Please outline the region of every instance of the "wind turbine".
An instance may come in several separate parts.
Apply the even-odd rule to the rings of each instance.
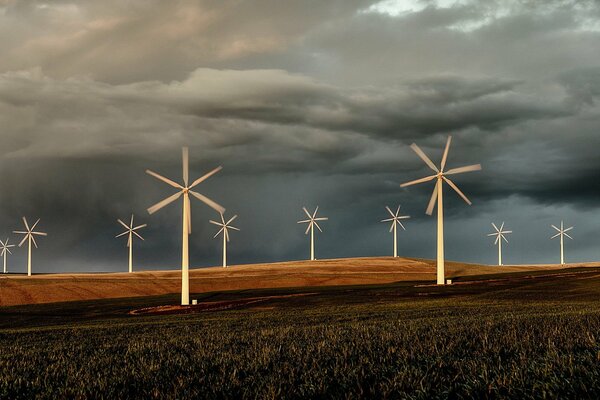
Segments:
[[[19,234],[25,235],[23,239],[18,246],[21,247],[25,241],[28,241],[28,276],[31,276],[32,264],[32,250],[31,245],[33,241],[35,248],[38,248],[37,244],[35,240],[35,235],[43,236],[47,236],[47,233],[34,231],[35,227],[36,227],[40,220],[38,217],[37,221],[30,228],[28,223],[25,217],[22,217],[25,227],[26,231],[13,231],[14,233]]]
[[[486,235],[489,236],[496,236],[496,239],[494,243],[498,245],[498,265],[502,267],[502,240],[506,241],[507,244],[509,242],[508,241],[504,235],[512,233],[512,231],[505,231],[503,230],[504,226],[504,221],[499,229],[495,224],[496,223],[492,223],[492,225],[496,232]]]
[[[134,216],[132,213],[131,217],[130,224],[128,225],[124,223],[120,218],[116,220],[127,230],[122,233],[116,236],[116,238],[126,235],[128,235],[127,247],[129,248],[129,273],[132,273],[133,259],[132,249],[133,245],[133,235],[137,236],[139,239],[144,240],[142,236],[137,233],[136,230],[143,228],[147,226],[147,224],[138,225],[134,227]]]
[[[223,214],[220,214],[221,222],[218,222],[211,220],[208,221],[213,224],[222,227],[214,236],[215,239],[219,234],[223,233],[223,267],[226,268],[227,266],[227,242],[229,242],[229,235],[228,230],[231,229],[238,231],[240,231],[240,229],[230,225],[230,223],[236,219],[238,215],[235,215],[227,221],[224,220]]]
[[[306,235],[310,230],[311,242],[311,260],[315,260],[314,253],[314,227],[316,226],[319,231],[323,232],[319,225],[318,225],[317,221],[324,221],[329,219],[326,217],[316,217],[317,211],[318,213],[318,205],[312,215],[308,211],[305,206],[301,209],[305,212],[309,219],[305,220],[298,221],[299,224],[304,223],[308,223],[308,226],[305,232]]]
[[[564,229],[564,224],[562,220],[561,222],[560,229],[554,225],[551,225],[558,233],[551,237],[551,239],[553,239],[560,236],[561,261],[561,265],[565,264],[564,259],[564,236],[566,236],[571,239],[573,240],[573,238],[567,233],[566,233],[574,228],[573,226],[566,229]]]
[[[9,244],[9,240],[8,238],[4,241],[0,240],[0,251],[1,251],[0,255],[3,257],[4,273],[5,275],[7,272],[7,258],[8,254],[12,254],[13,253],[9,250],[16,245]]]
[[[399,214],[400,208],[400,204],[395,213],[387,206],[385,207],[391,216],[391,218],[381,220],[381,222],[391,222],[391,226],[389,231],[392,232],[393,230],[393,245],[394,257],[397,257],[397,224],[404,230],[406,230],[404,226],[400,220],[410,218],[410,216],[400,216]]]
[[[438,210],[437,221],[437,284],[441,285],[445,284],[444,258],[444,241],[443,218],[443,183],[446,182],[467,204],[471,205],[471,202],[457,186],[446,176],[462,173],[481,170],[481,165],[477,164],[455,168],[444,171],[452,136],[448,136],[446,146],[441,161],[440,168],[436,167],[435,165],[415,143],[411,144],[411,147],[415,152],[436,174],[402,184],[399,186],[403,187],[426,182],[436,179],[436,183],[426,211],[427,215],[431,215],[437,199]]]
[[[181,305],[189,305],[189,235],[191,232],[191,223],[190,194],[220,213],[224,213],[225,209],[221,206],[207,197],[191,189],[221,170],[221,165],[189,184],[189,153],[187,147],[183,147],[182,152],[183,176],[183,185],[177,183],[150,170],[146,170],[147,173],[164,182],[173,187],[177,188],[178,192],[164,199],[148,209],[149,214],[152,214],[183,196],[182,243],[182,290]]]

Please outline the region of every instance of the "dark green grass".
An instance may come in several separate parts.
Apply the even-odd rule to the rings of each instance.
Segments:
[[[447,287],[416,287],[409,283],[366,287],[306,288],[215,293],[196,297],[206,301],[309,292],[314,295],[269,301],[252,308],[184,315],[134,317],[126,314],[129,309],[178,301],[176,295],[141,299],[125,299],[0,309],[0,397],[5,398],[340,398],[600,398],[600,281],[595,270],[567,278],[560,277],[531,279],[522,276],[494,286],[482,284]]]

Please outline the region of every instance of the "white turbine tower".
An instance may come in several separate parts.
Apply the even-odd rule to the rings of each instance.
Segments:
[[[562,220],[561,223],[560,228],[556,227],[555,225],[551,225],[558,233],[551,237],[552,240],[553,238],[560,237],[561,262],[561,265],[565,264],[564,259],[564,236],[565,236],[573,240],[573,239],[567,232],[573,229],[574,228],[573,226],[566,229],[564,228],[564,224]]]
[[[147,173],[175,188],[179,191],[147,209],[149,213],[152,214],[183,196],[182,245],[182,288],[181,305],[189,305],[189,250],[188,243],[191,230],[191,223],[190,194],[220,213],[224,213],[225,209],[221,206],[205,196],[191,189],[207,179],[222,169],[221,165],[209,172],[188,185],[189,171],[189,158],[188,147],[182,148],[183,168],[183,185],[177,183],[150,170],[146,170]]]
[[[228,230],[231,229],[238,231],[240,231],[240,229],[230,225],[230,223],[234,221],[237,217],[236,214],[227,221],[224,220],[223,214],[220,214],[221,222],[218,222],[211,220],[208,221],[213,224],[222,227],[214,236],[215,239],[219,234],[223,233],[223,268],[227,267],[227,242],[229,242],[229,235]]]
[[[492,225],[495,230],[496,231],[492,233],[487,235],[488,236],[496,236],[496,239],[494,243],[498,245],[498,265],[502,267],[502,240],[506,241],[507,244],[509,242],[508,241],[505,236],[505,234],[509,234],[513,232],[511,231],[504,231],[504,223],[505,225],[504,221],[499,229],[495,224],[496,223],[492,223]]]
[[[387,206],[385,207],[391,216],[391,218],[381,220],[381,222],[391,222],[391,226],[389,232],[393,232],[393,251],[394,257],[397,257],[397,224],[404,230],[406,230],[404,226],[400,220],[410,218],[410,216],[399,216],[400,208],[400,204],[395,213]]]
[[[7,260],[8,254],[12,254],[13,253],[9,250],[16,245],[9,244],[9,240],[8,238],[4,241],[0,240],[0,249],[1,253],[0,254],[3,258],[4,273],[6,274],[7,272]]]
[[[317,212],[319,207],[317,206],[315,210],[312,215],[308,211],[305,206],[301,209],[305,212],[309,219],[307,220],[303,220],[296,222],[299,224],[304,223],[308,223],[308,226],[305,232],[306,235],[310,230],[311,242],[311,260],[315,260],[314,253],[314,227],[316,226],[319,231],[323,232],[319,225],[318,225],[317,221],[324,221],[329,219],[326,217],[316,217]]]
[[[35,248],[38,248],[37,244],[35,240],[35,235],[43,236],[47,236],[47,233],[34,231],[35,227],[36,227],[40,220],[38,217],[37,221],[30,228],[28,223],[25,217],[22,217],[25,227],[26,231],[14,231],[14,233],[19,234],[25,235],[25,236],[18,246],[21,247],[25,241],[28,241],[28,276],[31,276],[32,266],[32,250],[31,245],[33,241]]]
[[[128,225],[118,218],[117,221],[127,230],[122,233],[116,236],[116,238],[126,235],[128,235],[127,247],[129,248],[129,273],[132,273],[133,265],[133,250],[132,252],[133,244],[133,235],[137,236],[139,239],[144,240],[142,236],[135,231],[143,228],[147,226],[147,224],[138,225],[134,227],[134,216],[132,213],[131,217],[130,224]]]
[[[402,184],[399,186],[403,187],[426,182],[436,179],[436,183],[426,211],[428,215],[432,214],[436,201],[438,206],[437,227],[437,284],[441,285],[445,284],[444,258],[444,241],[443,218],[443,183],[445,182],[463,198],[471,206],[471,202],[455,184],[446,176],[462,173],[481,170],[481,165],[477,164],[456,168],[444,171],[445,166],[451,141],[451,137],[449,135],[439,168],[433,163],[417,145],[413,143],[411,147],[417,154],[436,174]]]

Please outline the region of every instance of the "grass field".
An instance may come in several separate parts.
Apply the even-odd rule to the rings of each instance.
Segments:
[[[132,310],[178,302],[178,294],[168,295],[5,307],[0,308],[0,397],[12,399],[49,398],[371,398],[600,398],[600,268],[574,268],[560,270],[477,276],[462,279],[460,284],[442,288],[417,282],[400,282],[387,284],[240,290],[195,294],[205,304],[233,304],[233,308],[171,315],[131,314]]]

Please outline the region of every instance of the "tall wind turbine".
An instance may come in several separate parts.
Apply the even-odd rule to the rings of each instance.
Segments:
[[[306,235],[310,230],[311,242],[311,260],[315,260],[314,253],[314,227],[316,226],[319,231],[323,232],[319,225],[318,225],[317,221],[324,221],[329,219],[326,217],[316,217],[317,212],[319,207],[317,206],[314,212],[311,215],[305,207],[302,208],[304,212],[305,212],[309,219],[305,220],[298,221],[299,224],[304,223],[308,223],[308,226],[305,232]]]
[[[223,233],[223,267],[226,268],[227,266],[227,242],[229,242],[229,235],[228,230],[231,229],[238,231],[241,230],[229,224],[237,218],[236,214],[227,221],[224,220],[223,214],[220,214],[221,222],[218,222],[211,220],[208,221],[213,224],[222,227],[214,236],[215,239],[219,234]]]
[[[0,240],[0,249],[1,253],[0,254],[3,258],[4,274],[8,273],[7,272],[7,258],[8,254],[12,254],[13,253],[9,250],[16,245],[9,244],[9,240],[8,238],[4,241]]]
[[[395,213],[387,206],[385,207],[391,216],[391,218],[381,220],[381,222],[391,222],[391,226],[389,231],[392,232],[393,230],[393,251],[394,257],[397,257],[397,224],[404,230],[406,230],[404,226],[400,220],[410,218],[410,216],[399,216],[400,208],[399,204]]]
[[[25,235],[23,239],[18,246],[21,247],[25,241],[28,241],[28,276],[31,276],[32,266],[32,250],[31,245],[33,241],[35,248],[38,248],[37,244],[35,240],[35,235],[43,236],[47,236],[47,233],[34,231],[35,227],[36,227],[40,220],[38,217],[37,221],[30,228],[28,223],[25,217],[22,217],[26,231],[14,231],[14,233],[19,234]]]
[[[121,219],[116,220],[127,230],[122,233],[116,236],[116,238],[126,235],[128,235],[127,247],[129,248],[129,273],[132,273],[133,259],[132,249],[133,245],[133,235],[137,236],[139,239],[144,240],[142,236],[135,231],[143,228],[147,226],[147,224],[138,225],[134,227],[134,216],[132,213],[130,223],[129,225],[125,224]]]
[[[431,215],[437,199],[438,210],[437,221],[437,285],[445,285],[444,254],[443,206],[443,183],[445,182],[464,199],[467,204],[471,205],[471,202],[457,186],[446,176],[462,173],[481,170],[481,165],[477,164],[451,169],[444,171],[451,141],[451,137],[449,135],[439,169],[414,142],[411,147],[430,169],[431,168],[436,174],[402,184],[401,187],[405,187],[416,184],[427,182],[435,179],[436,183],[426,211],[427,215]]]
[[[221,170],[221,165],[189,184],[189,156],[188,147],[182,148],[183,170],[183,185],[177,183],[150,170],[146,170],[147,173],[175,188],[179,191],[147,209],[150,215],[183,196],[182,243],[182,290],[181,305],[189,305],[189,250],[188,243],[191,230],[191,221],[190,194],[220,213],[224,213],[225,209],[221,206],[207,197],[191,189]]]
[[[488,236],[496,236],[496,239],[494,243],[498,245],[498,265],[502,267],[502,240],[506,241],[507,244],[509,242],[508,241],[505,236],[505,234],[509,234],[513,232],[511,231],[504,231],[504,223],[505,225],[504,221],[499,229],[495,224],[496,223],[492,223],[492,225],[495,230],[496,231],[492,233],[487,235]]]
[[[564,259],[564,236],[566,236],[571,239],[573,240],[573,239],[567,232],[573,229],[574,228],[573,226],[566,229],[564,228],[564,224],[562,220],[561,223],[560,228],[556,227],[555,225],[551,225],[558,233],[551,237],[552,240],[553,238],[560,237],[561,260],[561,265],[565,264]]]

